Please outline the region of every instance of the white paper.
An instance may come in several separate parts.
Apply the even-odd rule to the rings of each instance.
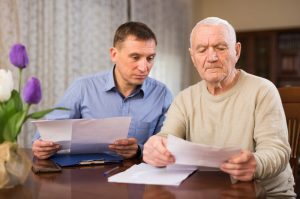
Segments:
[[[59,153],[96,153],[103,152],[108,150],[108,144],[113,143],[115,140],[127,138],[128,133],[131,120],[131,117],[112,117],[114,118],[96,119],[78,119],[56,120],[44,120],[32,121],[37,127],[40,134],[42,140],[52,141],[61,145],[63,150]]]
[[[197,169],[197,167],[187,167],[159,168],[143,163],[141,163],[137,165],[134,165],[125,171],[114,175],[108,178],[108,182],[125,183],[141,184],[160,185],[166,185],[179,186],[181,182]]]
[[[167,146],[168,150],[172,153],[175,158],[175,164],[201,166],[218,168],[224,161],[228,160],[232,156],[240,153],[241,149],[237,147],[230,147],[224,148],[205,145],[201,144],[193,143],[171,135],[168,135],[168,142]]]
[[[56,143],[61,145],[62,152],[70,152],[71,143],[72,129],[72,123],[75,121],[73,120],[39,120],[35,121],[32,121],[37,127],[40,134],[42,140],[48,141],[52,141]]]

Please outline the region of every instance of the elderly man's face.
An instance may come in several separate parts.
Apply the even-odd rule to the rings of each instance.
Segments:
[[[230,37],[229,32],[224,26],[220,25],[202,25],[197,28],[192,36],[191,40],[192,44],[190,51],[191,57],[194,64],[202,79],[204,79],[207,83],[212,84],[219,84],[227,78],[235,67],[235,65],[239,57],[240,53],[240,44],[238,43],[235,44]]]

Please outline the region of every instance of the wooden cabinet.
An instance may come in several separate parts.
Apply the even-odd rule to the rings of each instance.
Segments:
[[[236,67],[242,69],[248,72],[271,80],[277,87],[284,86],[300,86],[300,28],[298,29],[272,30],[264,31],[237,32],[237,40],[242,43],[242,49],[241,56]]]

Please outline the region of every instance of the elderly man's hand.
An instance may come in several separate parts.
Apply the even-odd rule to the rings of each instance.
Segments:
[[[145,142],[143,153],[143,159],[145,162],[154,166],[160,167],[168,165],[175,162],[175,160],[172,154],[168,151],[166,147],[167,145],[167,139],[164,137],[156,135],[155,135],[151,137],[150,137],[146,143]]]
[[[254,156],[252,152],[244,150],[239,154],[231,158],[226,162],[223,163],[220,168],[223,171],[229,174],[235,179],[242,181],[249,181],[253,180],[256,169],[256,161]]]
[[[138,147],[137,140],[134,138],[125,138],[127,139],[123,139],[117,140],[113,143],[109,145],[109,149],[110,149],[115,152],[127,159],[127,158],[131,158],[137,155]]]
[[[46,159],[53,155],[60,149],[60,145],[55,143],[51,141],[35,140],[32,146],[32,151],[34,155],[35,156],[39,159]]]

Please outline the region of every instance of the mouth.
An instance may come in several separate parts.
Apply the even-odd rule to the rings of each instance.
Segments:
[[[219,70],[223,68],[219,66],[210,66],[205,68],[206,72],[208,70]]]
[[[137,79],[138,79],[142,80],[147,78],[147,75],[135,75],[137,76],[133,76]]]

